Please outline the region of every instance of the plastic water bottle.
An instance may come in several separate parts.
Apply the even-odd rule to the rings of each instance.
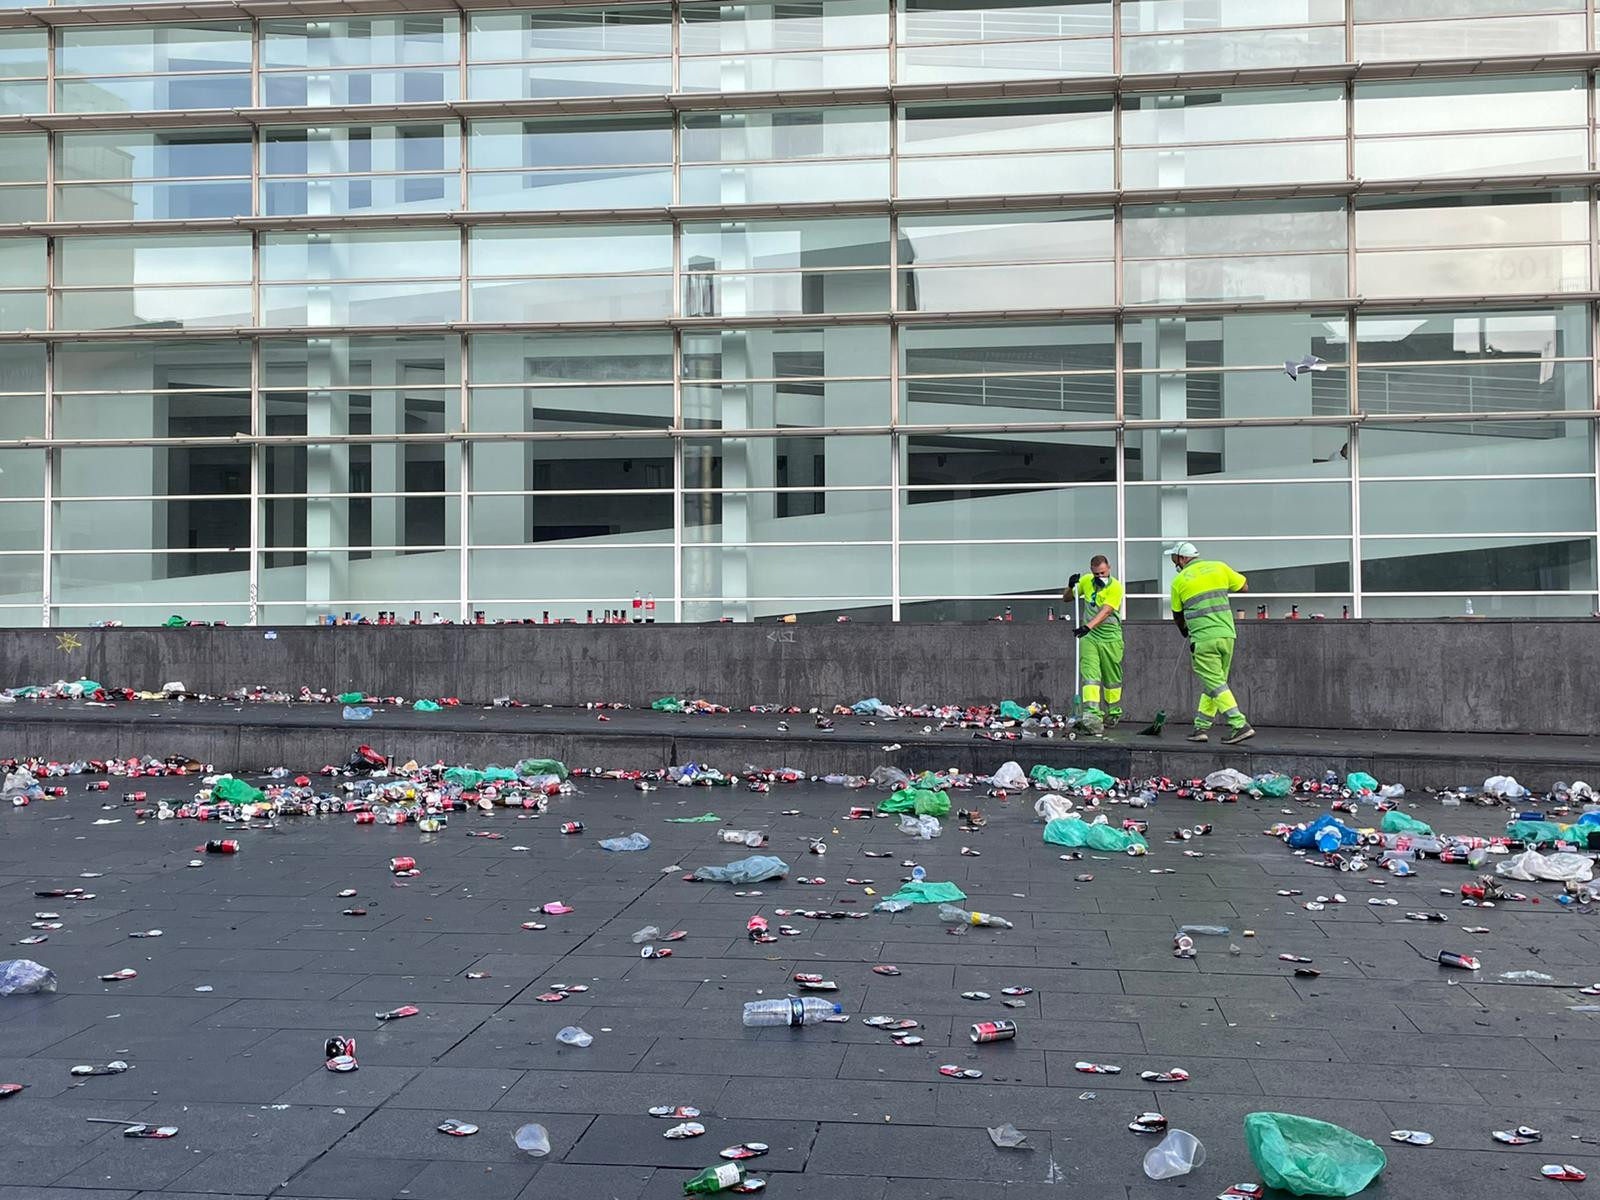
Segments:
[[[818,1023],[828,1016],[842,1013],[842,1006],[814,996],[752,1001],[744,1004],[743,1023],[745,1027],[794,1026]]]
[[[1470,597],[1466,599],[1464,615],[1468,617],[1475,616],[1473,603]]]
[[[966,925],[1003,928],[1009,929],[1015,927],[1008,920],[991,914],[963,910],[954,905],[941,904],[939,908],[939,918],[945,923],[956,925]]]

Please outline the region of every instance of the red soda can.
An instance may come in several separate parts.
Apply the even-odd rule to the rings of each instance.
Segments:
[[[228,839],[214,839],[207,842],[205,848],[208,853],[221,854],[236,854],[240,847],[238,840]]]
[[[1001,1019],[973,1024],[969,1031],[970,1040],[976,1044],[1015,1039],[1017,1031],[1017,1022]]]
[[[406,871],[416,870],[416,862],[413,857],[405,856],[392,858],[390,864],[390,868],[392,872],[397,874]]]
[[[108,780],[102,780],[89,783],[86,787],[85,791],[108,791],[110,785]]]
[[[360,825],[368,825],[377,823],[375,814],[369,811],[355,813],[354,823]]]
[[[747,931],[751,941],[756,941],[768,934],[768,922],[766,918],[758,914],[751,917],[747,924]]]
[[[1469,970],[1477,970],[1480,966],[1479,960],[1474,956],[1466,955],[1449,951],[1440,951],[1438,955],[1438,962],[1443,966]]]
[[[62,786],[55,786],[43,789],[45,795],[53,797],[65,797],[67,794],[67,789]]]
[[[211,820],[213,815],[213,811],[211,807],[207,805],[200,805],[195,807],[193,814],[194,818],[201,821]]]
[[[147,793],[143,791],[126,792],[123,797],[123,802],[136,803],[144,802],[147,798]]]
[[[325,1044],[325,1057],[330,1060],[343,1055],[354,1057],[356,1050],[356,1043],[354,1037],[337,1037],[328,1038]]]
[[[569,835],[582,833],[585,827],[581,821],[570,821],[562,824],[560,828],[560,833]]]

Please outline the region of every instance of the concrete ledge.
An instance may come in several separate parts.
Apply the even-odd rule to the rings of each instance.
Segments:
[[[962,624],[340,627],[279,629],[271,640],[257,628],[0,630],[4,683],[21,684],[87,676],[108,684],[151,689],[175,679],[200,692],[223,693],[249,684],[292,690],[304,685],[410,697],[457,696],[480,704],[502,695],[565,707],[603,698],[641,706],[665,694],[702,696],[738,709],[758,702],[829,706],[870,696],[896,701],[962,702],[1041,698],[1063,708],[1073,694],[1073,643],[1068,622]],[[1455,619],[1423,622],[1241,621],[1233,687],[1247,713],[1260,725],[1328,729],[1589,734],[1600,727],[1600,621]],[[1189,719],[1196,697],[1183,643],[1169,622],[1128,624],[1125,703],[1144,719],[1162,707],[1176,720]]]

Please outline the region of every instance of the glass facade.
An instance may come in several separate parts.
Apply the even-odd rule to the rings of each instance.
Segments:
[[[243,1],[47,5],[0,0],[0,624],[155,623],[169,615],[283,625],[351,612],[576,620],[653,595],[659,620],[745,620],[791,613],[873,620],[1039,617],[1096,551],[1127,581],[1130,617],[1156,618],[1171,570],[1161,544],[1189,538],[1250,576],[1253,603],[1332,616],[1587,615],[1600,605],[1596,373],[1600,54],[1590,0],[703,0],[414,11],[380,0],[300,0],[267,16]],[[1283,365],[1310,353],[1322,361],[1297,379]]]

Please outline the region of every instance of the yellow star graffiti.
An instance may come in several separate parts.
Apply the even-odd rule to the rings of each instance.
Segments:
[[[59,651],[70,652],[82,648],[82,643],[76,635],[70,632],[57,634],[57,646]]]

